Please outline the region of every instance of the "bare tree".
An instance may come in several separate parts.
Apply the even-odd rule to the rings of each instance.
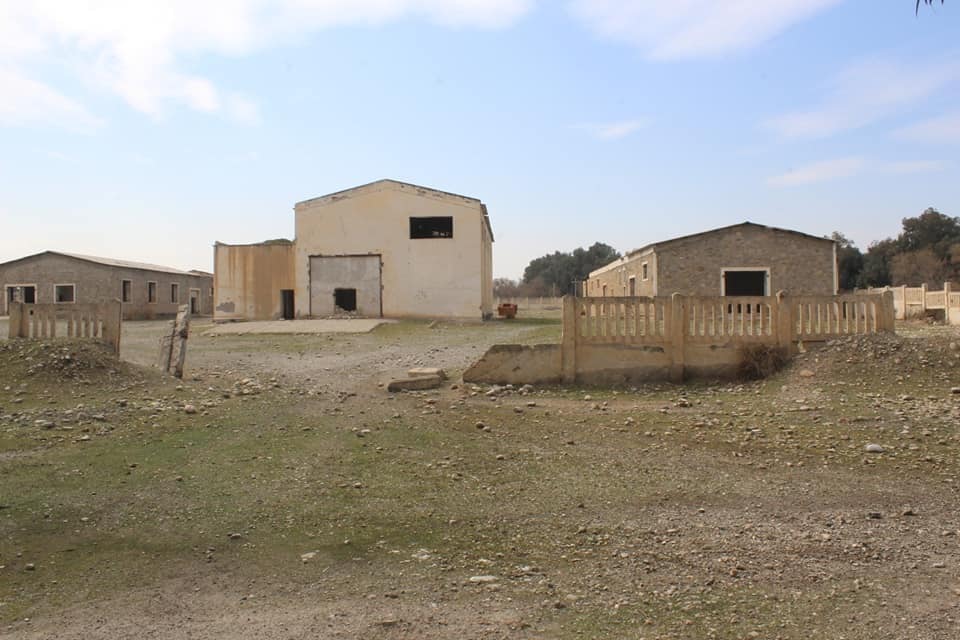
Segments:
[[[915,10],[915,14],[918,14],[919,10],[919,7],[921,3],[932,6],[935,2],[935,0],[917,0]],[[945,4],[945,0],[941,0],[941,4]]]

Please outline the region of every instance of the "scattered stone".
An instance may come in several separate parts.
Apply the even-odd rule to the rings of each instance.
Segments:
[[[868,453],[873,453],[877,454],[884,453],[885,451],[884,447],[878,444],[872,443],[865,445],[864,450]]]
[[[441,385],[442,379],[437,375],[425,375],[420,377],[404,378],[393,380],[387,385],[387,390],[391,392],[434,389]]]
[[[439,376],[442,380],[446,380],[448,376],[442,368],[430,367],[416,367],[407,371],[409,377]]]
[[[802,369],[799,373],[800,376],[805,378],[809,378],[814,377],[815,373],[812,370],[808,369]]]
[[[301,554],[300,558],[302,563],[306,563],[313,559],[317,555],[318,551],[313,551]]]
[[[228,538],[232,540],[237,540],[241,538],[242,538],[242,534],[234,532],[228,534]]]
[[[27,563],[24,567],[26,571],[34,571],[36,568],[34,563]]]
[[[497,581],[497,577],[492,575],[477,575],[469,578],[469,582],[474,583],[492,583]]]
[[[960,387],[953,387],[950,389],[950,393],[956,395],[960,395]]]
[[[197,410],[195,406],[191,404],[188,404],[184,406],[184,412],[187,414],[196,414]]]

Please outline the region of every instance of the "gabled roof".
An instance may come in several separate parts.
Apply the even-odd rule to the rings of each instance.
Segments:
[[[166,266],[102,257],[48,250],[40,253],[30,255],[0,264],[1,267],[18,262],[46,255],[55,255],[83,261],[107,266],[148,271],[159,272],[188,276],[209,275],[204,272],[190,272]]]
[[[373,182],[301,201],[295,204],[295,209],[305,205],[325,204],[338,201],[352,197],[385,189],[392,189],[415,192],[417,195],[455,202],[460,204],[479,205],[486,225],[492,241],[493,234],[491,225],[486,207],[479,199],[409,183],[391,179],[382,179]]]
[[[637,249],[627,252],[623,257],[593,271],[588,276],[593,276],[604,272],[618,265],[626,263],[632,258],[640,254],[645,253],[670,244],[737,228],[750,228],[794,235],[807,239],[833,243],[833,239],[806,234],[802,232],[759,224],[746,221],[745,222],[678,237],[645,245]]]
[[[745,222],[726,226],[692,234],[681,236],[658,242],[652,243],[626,253],[626,257],[631,257],[652,248],[660,247],[677,242],[686,240],[698,237],[743,227],[748,227],[763,230],[795,235],[803,238],[833,243],[832,239],[823,237],[815,236],[798,231],[763,225],[747,221]]]

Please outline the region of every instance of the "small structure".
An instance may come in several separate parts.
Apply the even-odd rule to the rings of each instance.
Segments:
[[[296,203],[295,208],[295,240],[278,240],[249,245],[215,244],[215,321],[266,320],[353,315],[364,317],[420,317],[491,318],[493,311],[492,278],[492,231],[486,206],[477,199],[392,180],[380,181]]]
[[[660,296],[676,293],[692,296],[771,296],[781,289],[793,295],[834,295],[839,291],[835,241],[794,231],[746,222],[739,224],[654,243],[630,252],[625,256],[590,273],[583,285],[583,295],[587,297]]]
[[[0,264],[0,286],[3,292],[3,301],[0,305],[0,313],[9,314],[10,302],[22,302],[28,304],[100,304],[121,300],[123,319],[132,320],[175,315],[181,304],[188,304],[195,315],[208,315],[212,313],[213,299],[213,275],[200,271],[184,271],[164,266],[55,251],[47,251]]]

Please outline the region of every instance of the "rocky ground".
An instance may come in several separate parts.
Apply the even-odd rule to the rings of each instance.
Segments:
[[[532,322],[477,325],[402,323],[360,335],[207,337],[195,326],[185,381],[162,379],[149,369],[162,323],[127,323],[122,363],[90,345],[72,342],[43,344],[0,341],[0,631],[11,638],[870,638],[956,638],[960,620],[960,345],[958,329],[904,324],[897,336],[843,339],[805,350],[781,373],[759,382],[648,386],[621,389],[513,388],[462,385],[456,376],[492,343],[555,341],[558,325]],[[412,366],[443,366],[452,379],[436,391],[388,394],[383,382]]]

